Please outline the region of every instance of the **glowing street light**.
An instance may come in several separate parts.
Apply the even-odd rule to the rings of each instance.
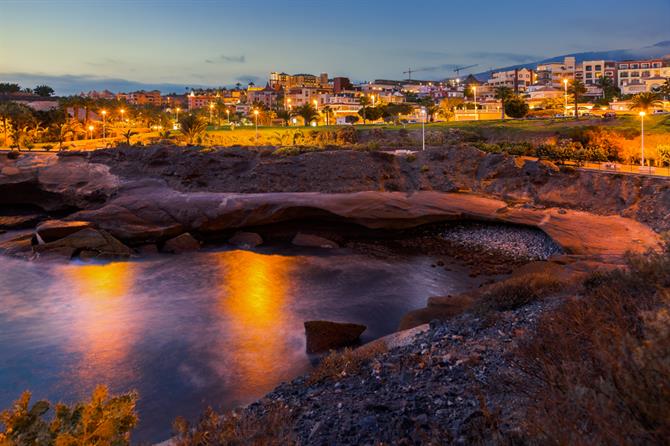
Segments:
[[[106,119],[107,111],[103,109],[101,113],[103,117],[103,127],[102,134],[103,140],[106,139]]]
[[[479,120],[478,110],[477,101],[477,87],[475,86],[472,87],[474,97],[475,115],[475,120]]]
[[[373,109],[375,106],[375,95],[373,94],[370,95],[372,105]]]
[[[564,117],[566,117],[567,119],[568,99],[568,80],[566,77],[563,81],[564,85]]]
[[[211,126],[212,122],[212,116],[214,105],[211,101],[209,104],[209,123]]]
[[[124,121],[124,115],[125,111],[122,107],[122,109],[120,109],[121,121]]]
[[[644,137],[644,118],[646,114],[644,111],[639,111],[639,115],[641,119],[641,165],[643,169],[645,166],[645,158]]]
[[[89,139],[93,139],[93,133],[94,127],[93,125],[89,125],[88,127],[89,133]]]
[[[230,110],[227,108],[226,107],[227,121],[229,124],[230,122]]]
[[[257,145],[258,137],[258,119],[259,111],[256,109],[255,108],[253,112],[255,116],[255,137],[256,143]]]

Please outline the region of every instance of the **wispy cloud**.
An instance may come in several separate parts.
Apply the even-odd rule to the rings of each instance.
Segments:
[[[246,55],[232,56],[224,55],[220,55],[219,57],[212,59],[205,59],[205,63],[211,64],[228,62],[229,63],[239,63],[241,64],[246,63]]]

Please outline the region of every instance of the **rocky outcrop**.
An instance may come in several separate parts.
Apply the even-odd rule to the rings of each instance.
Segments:
[[[326,321],[307,321],[304,323],[306,336],[306,349],[308,353],[318,353],[354,344],[358,341],[361,334],[368,328],[364,325],[348,323],[342,323]]]
[[[34,245],[33,248],[38,257],[49,255],[61,256],[69,258],[80,254],[82,258],[93,259],[107,259],[126,258],[131,256],[132,252],[129,248],[105,231],[91,228],[85,228],[54,241],[43,244]]]
[[[299,232],[296,234],[291,243],[296,246],[309,247],[323,248],[328,249],[338,248],[340,246],[338,244],[330,240],[323,237],[318,236]]]
[[[198,250],[200,248],[200,244],[190,233],[185,233],[170,239],[166,241],[163,247],[164,252],[176,254]]]
[[[93,227],[92,223],[83,221],[48,220],[38,225],[35,231],[38,241],[48,243],[60,239],[84,229]]]
[[[262,244],[263,243],[263,239],[259,234],[251,232],[238,231],[227,241],[231,244],[241,248],[253,248]]]
[[[20,229],[25,228],[32,227],[44,218],[44,214],[22,214],[20,215],[0,215],[0,230],[13,229]]]

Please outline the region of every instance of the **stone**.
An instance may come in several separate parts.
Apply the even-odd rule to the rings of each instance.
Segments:
[[[0,241],[0,253],[14,257],[29,258],[33,255],[32,244],[33,235],[31,231],[23,233],[4,241]]]
[[[338,244],[332,241],[322,237],[314,235],[306,234],[298,232],[293,239],[292,242],[293,245],[305,247],[314,247],[330,249],[335,248],[339,248]]]
[[[91,228],[93,227],[92,223],[83,221],[48,220],[39,224],[36,229],[36,234],[39,238],[38,239],[46,243],[54,241],[62,238],[86,228]]]
[[[141,255],[151,255],[158,254],[159,250],[156,244],[145,244],[138,247],[137,250]]]
[[[47,243],[36,245],[32,248],[40,256],[48,254],[62,255],[66,256],[69,252],[71,257],[81,252],[88,251],[84,254],[89,258],[94,257],[107,259],[114,258],[126,258],[133,254],[131,250],[121,242],[105,231],[91,228],[85,228],[60,239]]]
[[[354,344],[358,341],[360,336],[367,328],[365,325],[350,323],[345,323],[318,320],[314,321],[308,321],[304,322],[306,337],[306,347],[307,353],[318,353]]]
[[[259,234],[251,232],[237,231],[228,241],[229,243],[241,248],[252,248],[262,244],[263,240]]]
[[[28,214],[26,215],[0,215],[0,229],[17,229],[31,227],[38,223],[45,216],[41,214]]]
[[[175,254],[199,250],[201,244],[189,233],[184,233],[167,241],[166,241],[163,247],[164,252]]]

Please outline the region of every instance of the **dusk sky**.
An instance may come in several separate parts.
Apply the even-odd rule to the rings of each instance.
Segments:
[[[670,0],[646,0],[643,7],[624,7],[610,1],[487,1],[467,2],[427,1],[276,1],[94,1],[74,0],[66,1],[0,0],[0,81],[17,81],[29,87],[41,81],[55,86],[60,94],[103,84],[109,79],[110,88],[122,88],[125,80],[149,84],[200,85],[230,85],[236,82],[265,82],[269,70],[350,76],[354,81],[381,78],[401,78],[406,67],[429,69],[416,73],[417,78],[436,79],[452,76],[454,65],[479,64],[474,72],[582,51],[637,48],[670,39]]]

